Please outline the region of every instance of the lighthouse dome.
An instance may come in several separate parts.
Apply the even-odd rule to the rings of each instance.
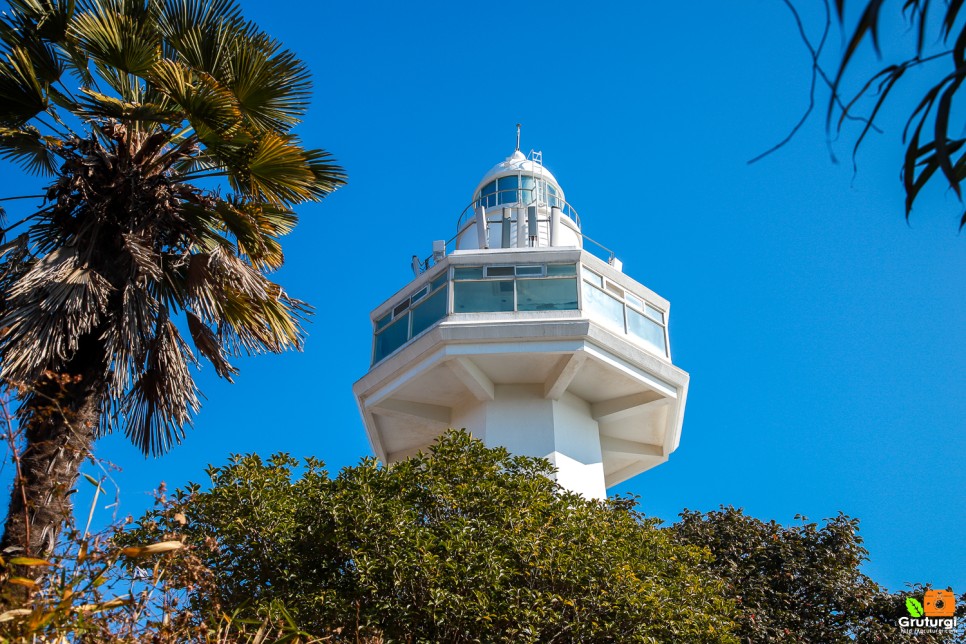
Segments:
[[[462,212],[457,225],[456,250],[485,249],[495,248],[582,247],[579,217],[566,201],[563,191],[554,175],[542,165],[542,152],[534,151],[525,156],[518,147],[509,157],[493,166],[483,177],[477,186],[471,204]]]
[[[536,202],[552,205],[564,204],[564,193],[554,175],[542,165],[540,152],[532,153],[529,159],[518,148],[509,157],[493,166],[484,176],[477,186],[474,195],[474,200],[480,200],[485,206],[490,207],[503,204],[520,203],[524,204]]]

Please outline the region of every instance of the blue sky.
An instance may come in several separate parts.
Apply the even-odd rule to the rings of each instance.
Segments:
[[[808,103],[809,58],[781,1],[658,3],[493,2],[473,7],[459,3],[299,3],[292,5],[245,0],[245,13],[302,57],[313,71],[316,89],[310,114],[299,132],[308,144],[329,149],[349,172],[350,183],[323,203],[300,208],[301,224],[286,241],[287,265],[277,276],[288,292],[316,306],[304,353],[244,359],[235,385],[218,381],[209,367],[197,374],[207,400],[184,444],[162,459],[145,459],[117,435],[100,441],[97,454],[123,468],[112,475],[120,490],[120,515],[138,514],[151,503],[150,491],[162,480],[172,487],[205,479],[204,468],[237,453],[315,455],[336,470],[371,454],[350,388],[368,369],[371,333],[368,312],[410,280],[409,257],[430,254],[432,239],[449,238],[481,175],[513,151],[516,123],[523,123],[523,150],[538,149],[580,214],[585,233],[616,251],[628,274],[671,301],[670,332],[673,361],[692,375],[681,445],[667,463],[611,490],[640,495],[643,511],[671,522],[682,509],[710,510],[731,503],[760,518],[790,523],[798,513],[817,521],[841,511],[859,518],[871,557],[865,572],[892,590],[914,581],[966,590],[964,435],[966,320],[964,239],[957,227],[961,204],[938,186],[928,192],[906,225],[899,177],[902,102],[882,112],[883,135],[872,136],[859,152],[857,174],[848,160],[855,131],[832,145],[841,162],[831,162],[819,114],[785,148],[753,165],[746,162],[784,137]],[[4,165],[0,188],[5,195],[20,189],[16,172]],[[820,27],[819,14],[806,16],[809,26]]]

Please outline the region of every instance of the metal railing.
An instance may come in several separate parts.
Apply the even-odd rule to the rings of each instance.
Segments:
[[[475,216],[476,208],[481,205],[488,209],[493,208],[514,207],[523,208],[534,206],[546,208],[555,207],[560,208],[563,214],[569,217],[580,227],[580,219],[575,209],[568,203],[560,197],[550,196],[548,198],[540,199],[532,194],[538,192],[536,188],[518,188],[496,191],[476,198],[462,211],[457,222],[457,236],[464,230],[467,219]],[[522,193],[531,193],[526,196]]]
[[[518,193],[517,198],[522,197],[524,192],[533,193],[535,189],[518,188],[514,189],[493,192],[473,200],[461,213],[458,219],[456,234],[445,242],[445,254],[449,255],[455,248],[456,242],[460,236],[473,226],[477,207],[482,205],[486,208],[499,209],[501,219],[494,219],[492,223],[499,223],[502,219],[502,208],[507,207],[524,208],[535,205],[549,210],[553,206],[560,208],[562,213],[576,223],[578,233],[585,242],[589,242],[593,248],[583,247],[590,253],[608,263],[612,263],[616,256],[612,250],[586,235],[582,232],[580,220],[576,210],[566,201],[558,197],[550,197],[549,200],[541,201],[534,199],[527,203],[521,200],[513,202],[500,202],[498,195],[502,193]],[[420,260],[414,255],[414,272],[417,268],[420,273],[428,270],[437,263],[435,259],[435,254],[431,254],[424,259]],[[489,206],[485,205],[492,197],[494,204]]]

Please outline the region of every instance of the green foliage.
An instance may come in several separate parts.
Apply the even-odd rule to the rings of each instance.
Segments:
[[[216,594],[193,593],[190,606],[203,615],[217,604],[246,612],[271,611],[271,601],[284,603],[302,629],[349,642],[359,636],[410,642],[590,642],[731,642],[731,603],[721,598],[722,583],[702,571],[707,558],[701,549],[676,543],[675,535],[637,513],[631,500],[589,501],[560,489],[547,477],[553,470],[545,460],[510,456],[504,449],[490,450],[464,433],[450,432],[426,454],[386,468],[369,459],[330,478],[317,461],[309,460],[297,476],[295,460],[281,454],[264,462],[256,456],[235,457],[229,465],[210,469],[211,487],[190,486],[146,517],[127,538],[136,541],[165,539],[177,534],[215,575]]]
[[[904,612],[903,607],[917,600],[905,598],[908,593],[889,594],[861,572],[858,567],[868,558],[857,529],[858,521],[841,514],[825,521],[821,527],[804,519],[798,525],[786,526],[749,517],[740,510],[729,507],[706,513],[685,511],[673,529],[679,542],[709,549],[713,557],[705,564],[707,571],[725,581],[725,595],[739,606],[736,632],[742,642],[777,642],[818,644],[890,642],[951,642],[953,636],[935,635],[903,635],[897,625]],[[921,595],[922,588],[916,586],[909,593]]]

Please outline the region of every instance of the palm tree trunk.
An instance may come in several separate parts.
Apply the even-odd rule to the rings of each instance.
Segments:
[[[4,555],[15,554],[43,557],[52,552],[62,528],[71,517],[72,509],[71,494],[78,478],[81,464],[90,455],[100,418],[99,402],[104,385],[104,351],[93,333],[81,340],[79,350],[63,373],[45,375],[33,390],[25,393],[19,415],[25,432],[25,445],[19,460],[17,479],[13,487],[0,550]]]
[[[50,401],[45,408],[30,410],[31,417],[26,429],[26,445],[20,457],[19,476],[13,487],[0,551],[9,552],[7,548],[20,548],[16,553],[43,557],[52,551],[62,527],[73,511],[70,493],[74,488],[81,464],[90,451],[95,435],[98,417],[94,398],[89,396],[65,407],[63,400]]]

